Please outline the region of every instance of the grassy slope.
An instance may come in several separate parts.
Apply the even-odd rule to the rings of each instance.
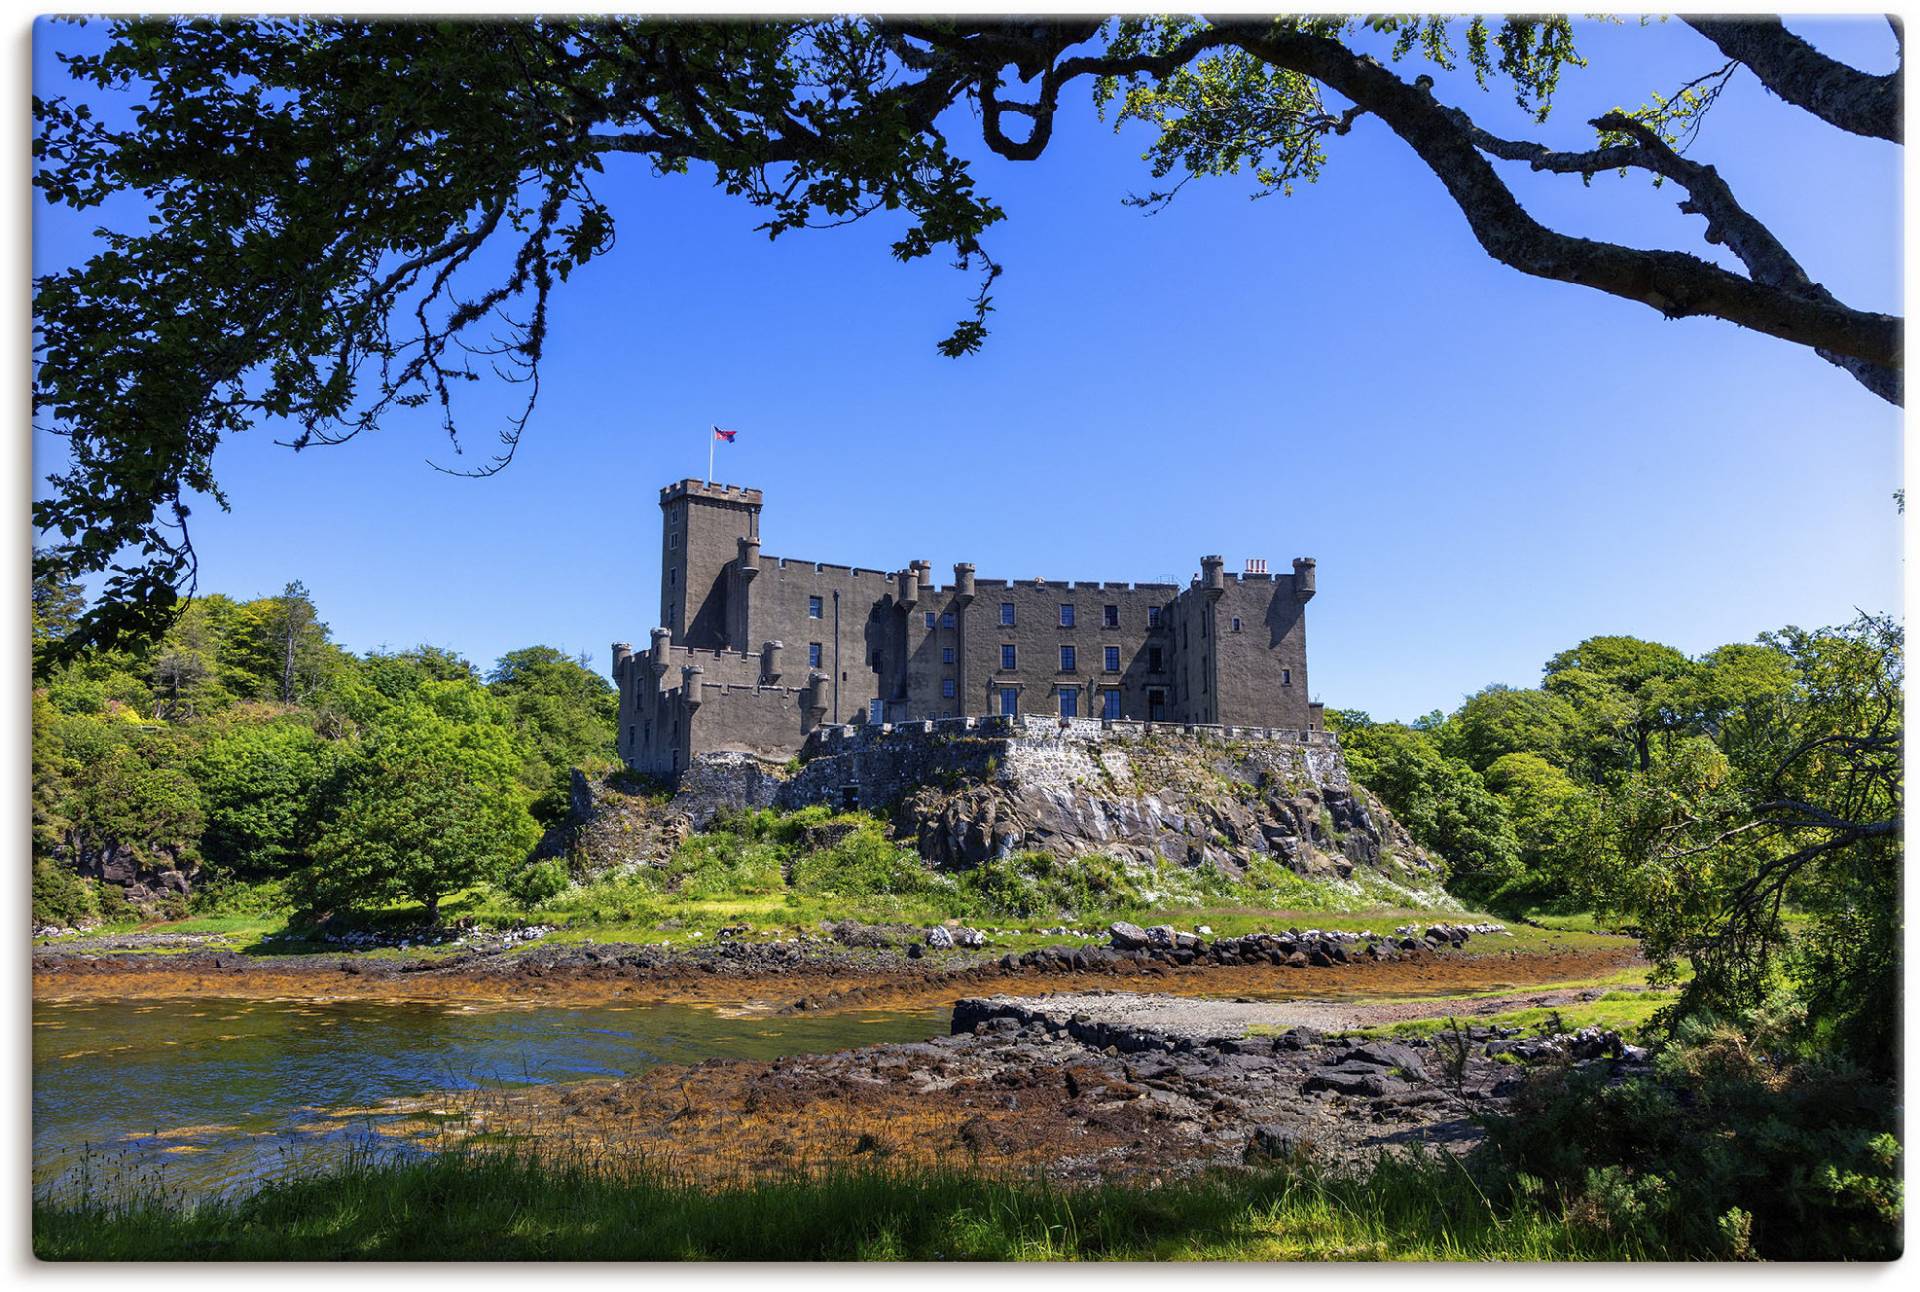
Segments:
[[[275,1185],[243,1200],[189,1207],[161,1202],[40,1204],[34,1214],[34,1252],[49,1260],[454,1259],[959,1259],[963,1260],[1616,1259],[1654,1255],[1573,1226],[1535,1203],[1491,1203],[1458,1164],[1444,1160],[1385,1161],[1366,1179],[1330,1180],[1287,1168],[1166,1183],[1162,1187],[1105,1186],[1078,1191],[954,1172],[907,1174],[876,1170],[710,1190],[668,1178],[613,1179],[586,1169],[533,1165],[497,1156],[449,1155],[410,1165],[355,1167],[334,1175]]]
[[[817,931],[823,922],[843,920],[925,926],[956,918],[993,931],[992,948],[1017,951],[1062,940],[1040,931],[1063,924],[1098,930],[1114,919],[1210,928],[1220,936],[1293,926],[1385,932],[1404,924],[1486,919],[1450,903],[1438,908],[1419,904],[1410,891],[1361,873],[1354,882],[1306,878],[1264,861],[1238,879],[1169,864],[1146,870],[1095,856],[1064,863],[1037,855],[1000,859],[959,875],[933,872],[891,838],[876,818],[814,811],[794,814],[761,813],[687,840],[664,865],[609,875],[565,890],[529,909],[489,886],[456,893],[442,901],[444,918],[502,927],[533,921],[556,926],[551,942],[651,942],[685,946],[712,940],[723,926],[749,924],[761,938]],[[181,921],[106,926],[93,933],[146,932],[211,935],[230,949],[283,955],[338,948],[293,938],[284,898],[275,887],[263,886],[202,896],[214,908]],[[1475,939],[1471,954],[1582,950],[1619,944],[1585,923],[1512,924],[1512,938]],[[405,901],[359,914],[359,923],[406,932],[418,924],[421,906]],[[446,949],[414,948],[367,954],[415,957],[448,954]]]

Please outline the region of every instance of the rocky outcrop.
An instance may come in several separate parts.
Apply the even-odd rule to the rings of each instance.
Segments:
[[[667,858],[694,828],[684,812],[671,810],[669,792],[651,780],[623,770],[591,779],[576,769],[572,774],[568,818],[545,834],[535,853],[538,858],[565,860],[574,879],[583,879],[618,867],[657,863]]]
[[[1327,732],[1249,734],[1256,729],[1176,728],[1019,718],[912,724],[897,728],[837,728],[795,764],[777,765],[744,753],[703,754],[684,772],[670,800],[620,774],[591,785],[576,776],[576,813],[547,851],[574,858],[576,874],[664,858],[680,840],[729,812],[758,808],[796,809],[817,804],[882,813],[897,836],[935,866],[958,870],[1022,852],[1046,852],[1062,859],[1098,854],[1131,864],[1210,865],[1235,878],[1259,858],[1315,879],[1351,880],[1361,870],[1419,889],[1438,885],[1440,870],[1375,797],[1350,781],[1338,744]]]
[[[172,902],[183,902],[200,876],[200,866],[177,849],[163,848],[148,856],[117,842],[107,842],[103,847],[57,848],[53,854],[55,862],[70,865],[77,875],[120,888],[126,901],[144,910]]]
[[[1266,857],[1306,877],[1350,879],[1358,867],[1418,885],[1436,880],[1436,865],[1372,795],[1351,783],[1338,747],[1169,734],[1133,740],[1073,741],[1011,741],[990,776],[956,783],[926,782],[899,799],[892,815],[897,834],[914,839],[922,855],[937,865],[962,868],[1021,851],[1045,851],[1064,858],[1097,853],[1136,863],[1208,864],[1237,876],[1255,858]]]

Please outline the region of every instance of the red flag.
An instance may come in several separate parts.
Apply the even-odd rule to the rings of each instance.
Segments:
[[[737,434],[737,430],[725,429],[714,426],[713,431],[715,439],[731,443]]]

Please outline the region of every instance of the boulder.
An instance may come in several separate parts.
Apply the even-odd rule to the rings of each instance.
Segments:
[[[1117,950],[1128,951],[1146,949],[1150,944],[1148,933],[1138,926],[1124,921],[1116,921],[1110,925],[1108,932],[1111,944]]]

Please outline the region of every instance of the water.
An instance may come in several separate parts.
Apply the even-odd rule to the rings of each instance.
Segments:
[[[159,1001],[36,1002],[34,1009],[34,1187],[41,1194],[84,1185],[105,1190],[143,1181],[191,1195],[228,1192],[339,1160],[357,1146],[395,1146],[373,1131],[383,1100],[444,1090],[632,1075],[658,1065],[723,1057],[763,1059],[945,1034],[951,1009],[858,1012],[777,1018],[729,1016],[713,1010],[681,1005],[602,1005],[576,1008],[367,1001],[321,1002],[195,999]]]

